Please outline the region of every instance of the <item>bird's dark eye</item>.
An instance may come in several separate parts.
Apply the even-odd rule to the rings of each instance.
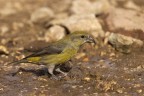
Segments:
[[[82,35],[81,38],[84,38],[86,36]]]

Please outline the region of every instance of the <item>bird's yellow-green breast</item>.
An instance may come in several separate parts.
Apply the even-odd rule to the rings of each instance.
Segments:
[[[67,48],[60,54],[58,54],[48,55],[40,59],[40,62],[48,64],[60,64],[65,62],[69,60],[76,54],[78,50],[76,50],[72,48]]]

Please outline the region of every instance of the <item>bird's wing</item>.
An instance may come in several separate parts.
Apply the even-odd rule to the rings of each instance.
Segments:
[[[60,44],[56,45],[58,44],[54,45],[50,45],[42,49],[38,50],[36,50],[38,51],[24,58],[25,59],[31,57],[35,57],[47,55],[54,54],[58,54],[62,52],[64,48],[64,46]]]
[[[42,49],[38,50],[36,50],[38,51],[34,53],[30,55],[29,55],[24,58],[20,60],[8,63],[8,64],[12,64],[12,63],[16,65],[20,63],[30,63],[32,62],[29,62],[28,58],[29,59],[33,59],[30,61],[36,62],[38,61],[36,60],[41,58],[40,57],[45,55],[52,54],[58,54],[62,52],[62,50],[56,47],[52,46],[49,46]]]

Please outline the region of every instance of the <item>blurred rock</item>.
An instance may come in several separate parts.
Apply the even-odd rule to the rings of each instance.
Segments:
[[[11,15],[11,14],[15,14],[17,11],[12,5],[11,3],[7,3],[5,7],[1,9],[0,10],[0,14],[4,16]]]
[[[109,2],[106,0],[96,0],[92,2],[91,2],[88,0],[75,0],[72,2],[72,6],[71,9],[70,9],[73,14],[99,14],[104,13],[108,11],[110,7]]]
[[[108,18],[106,20],[107,24],[109,29],[114,32],[118,32],[124,35],[126,35],[136,38],[143,40],[144,40],[144,22],[143,24],[144,20],[144,13],[140,12],[142,13],[132,10],[128,10],[127,8],[127,10],[119,8],[116,8],[112,10],[109,14]]]
[[[24,23],[18,22],[20,23],[14,22],[12,24],[12,28],[15,30],[19,30],[19,29],[24,27]]]
[[[5,8],[2,10],[0,10],[0,14],[5,16],[9,15],[17,13],[16,12],[16,10],[12,8]]]
[[[0,45],[0,55],[3,54],[8,54],[9,52],[5,46]]]
[[[16,13],[22,10],[22,7],[20,3],[18,2],[6,2],[5,6],[1,8],[0,9],[0,15],[5,16],[11,15]]]
[[[9,29],[7,26],[1,26],[0,29],[0,35],[3,35],[10,30]]]
[[[65,29],[63,27],[57,25],[50,27],[45,33],[45,37],[44,37],[46,41],[56,41],[62,39],[65,35]]]
[[[117,6],[118,4],[119,3],[115,0],[109,0],[110,5],[113,6]]]
[[[95,16],[91,14],[92,15],[75,15],[68,17],[70,18],[62,19],[56,19],[51,22],[51,24],[55,24],[53,25],[57,24],[62,25],[69,29],[71,33],[72,32],[79,31],[84,31],[89,32],[95,37],[101,36],[102,38],[104,35],[104,33],[101,26],[99,22]]]
[[[86,54],[82,52],[83,53],[79,53],[74,57],[77,59],[79,59],[86,56]]]
[[[122,35],[121,34],[111,33],[108,38],[109,43],[111,43],[112,44],[115,49],[116,47],[116,51],[117,50],[124,53],[130,53],[133,46],[136,45],[140,47],[144,46],[143,45],[143,42],[141,40],[135,39],[134,38]]]
[[[123,93],[123,89],[121,88],[120,88],[116,90],[117,92],[122,94]]]
[[[71,5],[72,0],[45,0],[48,2],[48,6],[53,9],[54,12],[57,13],[66,12],[70,9],[69,8]]]
[[[69,14],[65,12],[61,13],[56,14],[54,18],[57,19],[63,19],[68,18]]]
[[[123,5],[127,8],[132,9],[139,11],[142,9],[138,6],[132,1],[127,1],[125,5]]]
[[[35,23],[41,23],[49,21],[50,19],[54,17],[54,13],[53,10],[49,9],[51,8],[45,7],[41,7],[43,8],[39,8],[32,13],[31,16],[31,21]]]

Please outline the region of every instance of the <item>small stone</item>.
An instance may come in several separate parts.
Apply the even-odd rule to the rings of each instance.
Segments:
[[[101,53],[100,51],[100,56],[103,56],[107,54],[106,52],[102,51]]]
[[[37,79],[40,81],[47,81],[47,79],[40,77]],[[42,86],[40,87],[44,87],[46,86]]]
[[[35,23],[41,23],[49,21],[53,16],[54,18],[54,14],[53,10],[49,9],[51,8],[45,7],[41,7],[43,8],[40,8],[34,11],[31,15],[31,21]]]
[[[114,53],[110,53],[110,57],[113,57],[117,55]]]
[[[118,34],[113,33],[109,36],[109,40],[112,44],[116,43],[120,43],[124,45],[132,45],[133,43],[133,42],[130,37],[129,39],[127,36],[125,36]]]
[[[4,88],[0,88],[0,91],[4,91]]]
[[[124,90],[120,89],[115,90],[119,93],[123,93],[123,91]]]
[[[90,81],[91,78],[87,77],[85,77],[84,80],[86,81]]]
[[[0,45],[0,54],[9,54],[9,52],[5,46]]]
[[[136,88],[142,86],[139,84],[135,84],[134,87]]]
[[[83,60],[84,62],[88,62],[89,60],[88,56],[87,58],[86,56]]]
[[[137,70],[141,70],[142,68],[142,66],[140,64],[138,67],[137,65]]]
[[[75,58],[78,59],[82,58],[83,57],[87,55],[84,53],[80,53],[76,55]]]
[[[131,51],[132,46],[135,44],[139,46],[142,46],[143,44],[143,42],[141,40],[135,39],[134,38],[122,35],[121,34],[111,33],[108,38],[109,43],[111,43],[112,44],[115,49],[116,47],[116,51],[117,50],[124,53],[130,53]]]
[[[66,34],[65,33],[65,29],[63,27],[56,25],[51,27],[45,32],[45,37],[44,37],[46,41],[57,41],[63,38]]]
[[[0,29],[1,30],[0,35],[4,35],[5,33],[9,31],[9,28],[6,26],[2,26]]]
[[[140,89],[136,91],[139,93],[142,93],[142,89]]]
[[[74,89],[78,86],[72,86],[73,90]]]

